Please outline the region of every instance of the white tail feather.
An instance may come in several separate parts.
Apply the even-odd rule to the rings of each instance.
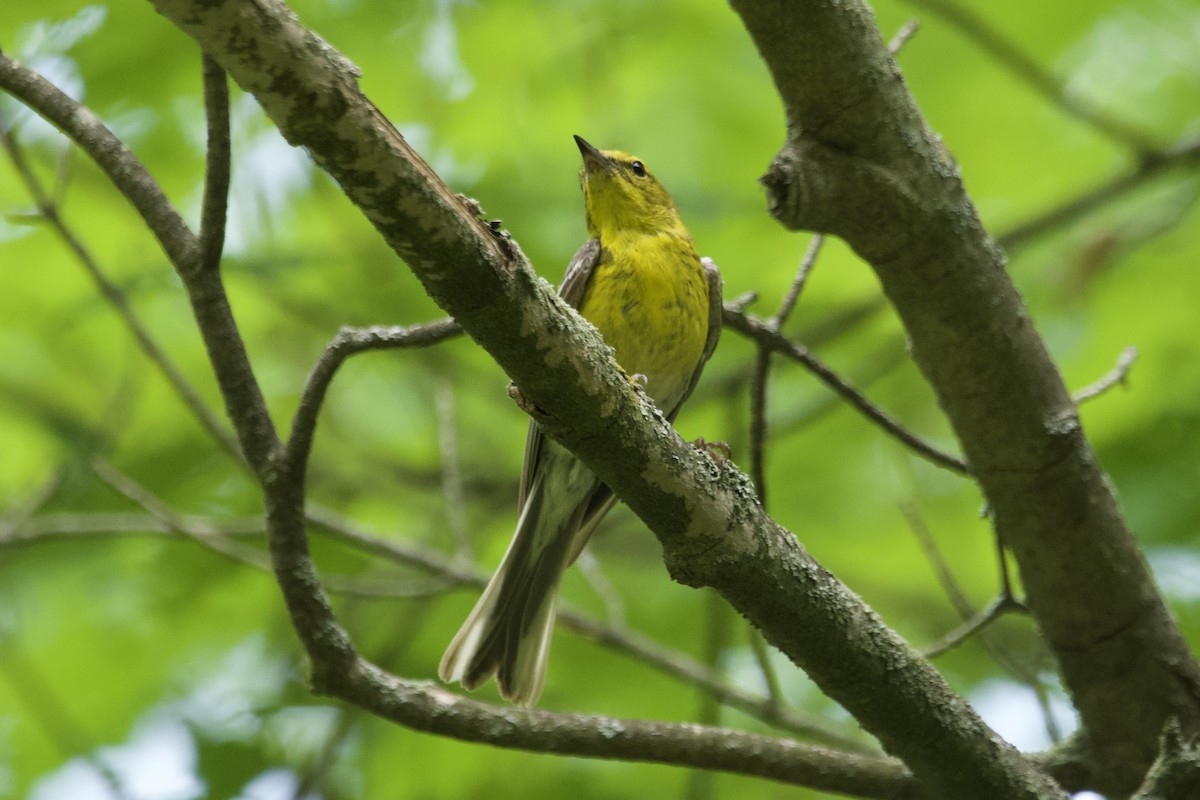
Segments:
[[[582,547],[593,526],[580,527],[582,516],[599,484],[591,472],[566,451],[545,442],[539,467],[529,488],[515,534],[495,574],[445,652],[437,672],[444,682],[459,682],[470,691],[496,675],[501,695],[515,704],[529,706],[537,702],[543,689],[558,600],[559,583],[567,566]]]

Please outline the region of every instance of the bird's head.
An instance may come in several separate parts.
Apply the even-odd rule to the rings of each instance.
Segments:
[[[575,139],[583,158],[580,179],[585,200],[588,234],[603,241],[619,233],[654,233],[683,228],[677,209],[671,197],[640,159],[623,152],[612,150],[600,151],[576,134]]]

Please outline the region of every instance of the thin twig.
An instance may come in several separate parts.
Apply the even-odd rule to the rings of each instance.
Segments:
[[[1078,390],[1072,394],[1073,401],[1078,405],[1095,398],[1117,385],[1125,385],[1128,373],[1139,355],[1136,347],[1130,346],[1125,348],[1119,356],[1115,365],[1110,371],[1093,383]]]
[[[864,753],[877,752],[874,748],[846,735],[822,720],[798,715],[765,699],[729,685],[721,675],[708,669],[690,657],[670,650],[652,639],[623,626],[607,625],[566,609],[558,614],[559,623],[567,630],[583,636],[712,694],[721,702],[771,725],[824,742],[829,745]],[[310,504],[307,514],[308,520],[346,544],[381,557],[418,567],[464,585],[481,587],[487,582],[484,575],[447,560],[443,555],[408,542],[374,536],[359,529],[349,520],[333,512]]]
[[[826,237],[822,234],[816,234],[812,238],[798,268],[788,292],[772,320],[775,330],[781,330],[788,320],[809,277],[819,255]]]
[[[99,479],[156,518],[172,532],[191,538],[210,549],[235,561],[268,571],[272,568],[267,554],[262,550],[225,538],[217,531],[186,524],[172,508],[146,488],[102,458],[94,458],[91,463],[92,469]]]
[[[720,702],[772,726],[841,749],[864,754],[879,753],[875,747],[850,736],[820,718],[800,715],[784,706],[731,685],[721,673],[709,669],[682,652],[672,650],[622,624],[604,623],[565,608],[558,617],[561,627],[713,696]],[[249,538],[259,542],[266,535],[261,516],[217,520],[211,517],[179,514],[142,487],[130,488],[125,476],[114,481],[139,507],[152,506],[157,513],[127,513],[51,514],[36,516],[0,539],[0,548],[82,537],[156,535],[180,537],[211,549],[221,540]],[[401,581],[383,577],[371,580],[323,576],[324,585],[334,594],[371,598],[404,598],[425,597],[462,587],[482,588],[487,576],[472,569],[456,565],[441,554],[401,540],[374,536],[357,529],[352,523],[327,510],[309,510],[309,520],[327,539],[398,564],[417,567],[430,574],[426,579]],[[255,558],[238,562],[269,572],[269,567]]]
[[[147,513],[129,512],[92,512],[88,513],[47,513],[32,517],[13,530],[0,533],[0,547],[43,541],[82,539],[104,536],[173,534],[174,530],[158,518]],[[190,530],[207,529],[223,537],[246,538],[259,538],[266,534],[261,515],[218,520],[204,516],[178,514],[175,520]]]
[[[453,319],[448,318],[411,327],[391,326],[378,326],[362,328],[343,327],[332,339],[314,365],[303,389],[286,446],[284,459],[294,469],[308,462],[318,416],[329,386],[339,367],[350,356],[367,350],[430,346],[460,334],[462,330]]]
[[[942,638],[940,643],[924,651],[929,658],[957,645],[992,622],[993,618],[1012,612],[1028,612],[1027,606],[1013,595],[1005,572],[1001,594],[982,612],[977,612],[954,576],[927,527],[915,508],[903,503],[900,510],[934,570],[939,583],[964,623]],[[1000,556],[1003,560],[1003,548]]]
[[[299,779],[291,794],[293,800],[302,800],[313,797],[337,798],[330,788],[322,785],[331,769],[337,764],[340,753],[347,741],[355,731],[357,722],[361,715],[356,709],[345,707],[334,707],[333,712],[336,716],[336,721],[320,746],[302,769],[298,770]]]
[[[802,364],[820,380],[848,401],[866,417],[926,460],[962,475],[969,474],[969,469],[963,460],[938,449],[907,430],[889,415],[874,405],[859,392],[801,345],[771,330],[762,320],[726,306],[723,320],[727,326]]]
[[[165,252],[183,282],[215,376],[237,434],[237,447],[262,483],[275,477],[273,459],[279,447],[277,433],[237,326],[217,270],[198,270],[201,244],[152,176],[123,142],[108,129],[90,109],[71,98],[39,74],[0,53],[0,89],[4,89],[47,120],[92,158],[114,185],[136,209]],[[224,443],[219,426],[209,428],[211,433]]]
[[[658,642],[633,630],[608,626],[568,610],[560,612],[559,621],[565,629],[620,652],[635,653],[638,661],[706,692],[723,704],[739,710],[765,723],[843,750],[865,754],[878,752],[877,747],[850,736],[822,718],[798,714],[787,707],[728,683],[721,673],[684,654],[670,650]]]
[[[920,515],[912,506],[902,506],[901,511],[933,567],[944,590],[964,622],[921,652],[928,658],[936,657],[974,636],[992,660],[1031,689],[1040,704],[1046,729],[1052,741],[1058,741],[1060,734],[1050,706],[1048,694],[1040,675],[1009,656],[986,635],[986,628],[1001,617],[1011,613],[1029,613],[1028,607],[1015,596],[1009,578],[1005,551],[999,537],[996,538],[1001,578],[1001,593],[981,612],[976,611],[955,579]]]
[[[940,640],[921,649],[921,653],[924,657],[932,659],[956,647],[975,635],[994,622],[1009,613],[1016,612],[1027,613],[1027,608],[1008,594],[1002,594],[997,597],[983,610],[974,614],[960,625],[946,633]]]
[[[671,651],[652,639],[622,626],[606,625],[568,610],[561,610],[557,618],[563,627],[712,694],[722,702],[762,721],[797,734],[808,736],[833,746],[865,753],[876,752],[874,748],[844,734],[821,719],[804,717],[730,685],[717,673],[708,670],[689,656]],[[484,575],[447,560],[443,555],[411,543],[375,536],[359,529],[353,522],[332,511],[308,505],[307,520],[349,546],[384,558],[419,567],[465,586],[481,587],[487,582]]]
[[[186,223],[150,174],[128,147],[104,125],[94,112],[64,93],[38,73],[0,53],[0,88],[8,92],[60,130],[75,144],[91,157],[138,212],[175,266],[194,264],[199,244]]]
[[[65,477],[65,470],[57,469],[26,499],[4,510],[0,515],[0,541],[5,539],[25,524],[51,500],[61,486]]]
[[[765,640],[756,628],[750,627],[748,629],[750,647],[763,678],[767,691],[768,698],[771,703],[779,705],[783,704],[784,698],[775,667],[771,662],[768,648]]]
[[[889,41],[888,46],[889,52],[895,57],[899,52],[919,30],[920,24],[918,19],[914,18],[908,20],[897,31]]]
[[[760,504],[767,508],[767,486],[765,474],[765,455],[767,435],[767,388],[771,358],[771,351],[765,344],[759,343],[756,349],[753,375],[750,384],[750,476],[756,490]]]
[[[586,583],[599,598],[604,608],[604,617],[610,624],[623,627],[627,624],[625,604],[620,593],[607,576],[599,560],[590,549],[584,549],[580,554],[576,563],[576,567]]]
[[[750,440],[751,478],[756,488],[760,504],[767,507],[767,488],[765,470],[766,450],[768,435],[767,409],[769,376],[771,365],[771,348],[759,341],[750,388]],[[787,293],[775,315],[765,322],[770,329],[778,333],[791,315],[819,254],[824,240],[824,235],[818,233],[812,237]]]
[[[994,540],[996,551],[999,577],[1001,582],[1001,592],[1003,596],[1015,597],[1014,586],[1010,572],[1008,553],[1002,536],[998,530],[994,530]]]

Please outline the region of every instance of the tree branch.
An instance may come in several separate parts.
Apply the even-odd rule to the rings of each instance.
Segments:
[[[1196,676],[1200,669],[1156,588],[1080,426],[1074,406],[1004,267],[1003,256],[984,230],[963,187],[956,165],[926,124],[878,34],[867,6],[860,2],[739,2],[734,3],[772,72],[786,109],[789,137],[764,179],[771,213],[791,228],[838,234],[872,265],[909,335],[913,357],[937,393],[992,510],[998,533],[1016,555],[1032,608],[1080,712],[1100,792],[1119,794],[1133,790],[1154,757],[1158,732],[1170,715],[1200,726],[1200,710],[1162,664],[1171,663]]]
[[[0,86],[60,130],[91,157],[138,212],[182,278],[231,420],[234,424],[242,453],[261,480],[271,472],[271,459],[279,443],[265,403],[234,320],[217,270],[202,270],[200,242],[135,155],[90,110],[65,94],[43,77],[0,53]],[[220,429],[219,425],[211,429],[215,435]]]
[[[492,707],[423,683],[401,680],[363,662],[334,689],[337,695],[408,727],[491,745],[553,753],[683,765],[747,774],[859,797],[899,799],[925,797],[899,761],[831,752],[786,740],[699,725],[665,723]]]
[[[208,433],[221,447],[240,461],[241,455],[238,443],[232,432],[210,408],[171,358],[155,340],[150,331],[138,316],[124,291],[106,275],[92,255],[90,250],[60,214],[58,204],[46,191],[26,162],[22,149],[10,133],[0,128],[0,145],[5,149],[32,197],[41,217],[45,219],[77,260],[124,324],[143,353],[160,372],[185,405]]]
[[[201,270],[218,270],[224,246],[231,166],[231,140],[228,83],[224,72],[216,62],[206,55],[202,55],[202,65],[207,132],[206,167],[199,239],[201,252],[199,258]]]
[[[908,430],[888,414],[873,404],[861,393],[803,346],[785,337],[769,324],[728,304],[725,310],[724,321],[729,328],[738,331],[753,339],[767,352],[778,352],[798,362],[870,420],[878,425],[886,432],[930,462],[961,475],[968,474],[969,468],[964,461],[933,446]]]

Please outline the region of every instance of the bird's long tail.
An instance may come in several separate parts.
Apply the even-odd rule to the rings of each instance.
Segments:
[[[573,538],[579,526],[579,513],[564,515],[544,512],[543,480],[538,479],[531,488],[513,539],[500,565],[473,609],[445,652],[439,667],[439,676],[446,682],[460,681],[466,689],[472,690],[495,675],[501,695],[513,703],[527,707],[536,703],[542,691],[556,611],[559,585],[567,564]]]

